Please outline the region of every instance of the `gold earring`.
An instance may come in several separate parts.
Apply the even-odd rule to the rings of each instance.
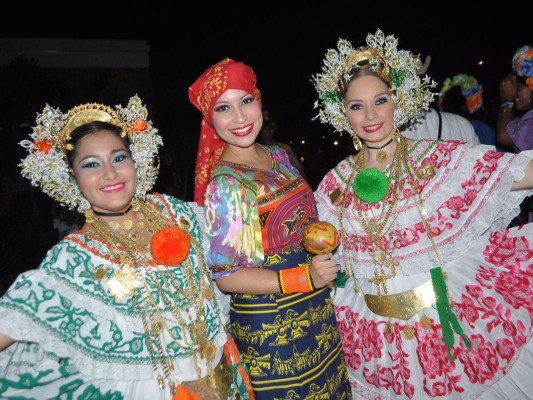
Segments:
[[[131,201],[132,208],[134,212],[136,212],[140,210],[140,204],[139,200],[137,196],[134,196]]]
[[[393,137],[395,141],[400,142],[400,131],[396,126],[393,130],[392,135],[393,133]]]
[[[85,209],[84,213],[86,220],[86,221],[88,224],[92,224],[96,222],[96,217],[92,208],[90,208],[86,210]]]
[[[353,143],[355,151],[358,152],[362,147],[362,143],[356,134],[353,138]]]

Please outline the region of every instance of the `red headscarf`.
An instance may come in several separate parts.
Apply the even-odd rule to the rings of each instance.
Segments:
[[[189,98],[193,105],[203,113],[195,171],[195,177],[194,200],[200,205],[204,205],[204,194],[211,175],[222,153],[225,144],[216,133],[212,125],[212,116],[214,104],[227,89],[237,89],[242,90],[253,95],[257,101],[261,104],[261,95],[256,86],[256,76],[251,67],[239,62],[226,58],[207,69],[189,88]]]

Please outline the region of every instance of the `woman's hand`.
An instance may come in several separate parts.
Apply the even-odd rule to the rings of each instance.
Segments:
[[[332,257],[332,253],[322,254],[313,256],[309,267],[309,271],[315,288],[321,288],[329,284],[336,279],[339,268],[336,261]]]

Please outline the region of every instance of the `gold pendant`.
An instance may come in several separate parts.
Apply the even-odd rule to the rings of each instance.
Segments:
[[[128,219],[126,219],[122,221],[123,228],[126,230],[128,230],[132,229],[133,225],[133,224],[132,220]]]
[[[165,326],[165,323],[162,317],[157,317],[151,322],[150,329],[151,333],[155,335],[159,335],[163,330]]]
[[[107,269],[105,266],[101,265],[95,269],[93,273],[93,278],[96,280],[100,280],[104,279],[107,274]]]
[[[377,152],[376,158],[379,163],[383,163],[387,160],[388,156],[386,152],[381,150]]]
[[[114,230],[118,230],[119,226],[120,226],[118,222],[116,221],[110,221],[108,224],[109,227]]]
[[[201,357],[209,361],[213,360],[216,354],[216,346],[211,342],[205,339],[202,339],[200,344],[199,345],[199,350]]]
[[[407,339],[411,339],[415,337],[415,332],[414,328],[410,325],[406,325],[403,330],[402,332],[404,337]]]
[[[431,327],[431,320],[425,315],[423,315],[420,319],[420,323],[423,328],[427,330],[428,329]]]

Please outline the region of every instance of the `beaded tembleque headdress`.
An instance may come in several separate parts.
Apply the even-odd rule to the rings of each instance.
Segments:
[[[337,46],[338,50],[328,49],[321,73],[314,75],[312,81],[319,96],[313,107],[321,109],[316,117],[323,123],[329,123],[339,132],[347,131],[353,136],[355,135],[345,114],[345,109],[342,97],[345,86],[350,81],[350,71],[354,68],[367,65],[390,85],[392,99],[397,105],[394,116],[395,127],[399,127],[420,115],[422,111],[428,108],[435,94],[428,89],[436,87],[436,82],[426,75],[422,79],[418,74],[421,63],[419,57],[412,54],[408,51],[397,49],[397,39],[392,35],[386,36],[379,28],[374,35],[368,34],[366,39],[367,47],[353,48],[352,44],[344,39],[339,39]]]
[[[470,114],[473,114],[481,108],[483,104],[483,89],[482,85],[478,83],[475,77],[465,74],[458,74],[450,78],[445,79],[440,94],[441,98],[450,89],[455,86],[459,86],[461,88],[461,92],[466,101],[466,105]]]
[[[32,140],[23,140],[19,144],[28,150],[28,154],[19,165],[22,169],[21,175],[30,180],[32,185],[41,188],[43,192],[57,201],[63,206],[82,212],[90,208],[89,202],[85,199],[80,191],[67,162],[67,152],[73,149],[69,142],[71,132],[76,128],[88,122],[97,121],[107,122],[120,128],[129,138],[131,143],[130,149],[137,174],[136,195],[144,200],[147,192],[154,186],[159,168],[158,157],[158,149],[163,143],[158,131],[147,118],[148,112],[138,96],[130,98],[127,108],[117,105],[116,109],[97,103],[89,103],[80,105],[70,110],[67,114],[63,114],[59,109],[46,105],[42,112],[37,114],[36,124],[30,136]]]

